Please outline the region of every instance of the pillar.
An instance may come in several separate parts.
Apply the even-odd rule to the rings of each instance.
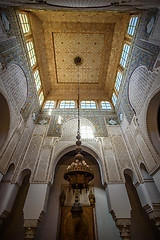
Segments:
[[[42,219],[45,213],[46,209],[46,205],[48,198],[49,187],[48,184],[30,184],[29,190],[28,193],[24,207],[24,220],[25,238],[26,240],[35,239],[36,233],[37,228],[39,223]]]
[[[20,186],[18,183],[13,184],[7,181],[2,181],[0,185],[0,224],[2,224],[4,220],[5,219],[6,219],[8,215],[11,211],[17,194],[18,190]]]
[[[109,210],[120,232],[120,235],[123,240],[128,240],[130,239],[130,235],[131,217],[131,208],[130,204],[126,190],[125,184],[108,184],[106,189],[108,202],[109,208]]]

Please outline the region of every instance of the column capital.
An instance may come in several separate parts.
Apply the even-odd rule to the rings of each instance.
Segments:
[[[155,221],[155,224],[160,231],[160,204],[154,203],[153,202],[152,207],[151,206],[147,204],[148,205],[144,206],[144,208],[148,215],[150,219]]]
[[[25,234],[24,239],[27,240],[35,239],[36,229],[37,229],[38,221],[37,219],[25,219],[24,222],[24,226]]]
[[[116,218],[116,216],[114,212],[115,211],[112,211],[110,212],[115,222],[118,229],[119,229],[120,235],[123,240],[130,240],[131,238],[130,232],[131,220],[130,218]]]

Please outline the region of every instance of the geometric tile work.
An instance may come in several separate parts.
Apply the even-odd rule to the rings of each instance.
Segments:
[[[142,65],[146,66],[148,70],[151,70],[153,67],[156,59],[160,50],[160,47],[153,44],[142,41],[141,37],[145,37],[145,34],[142,34],[142,30],[145,31],[145,28],[144,23],[146,25],[149,20],[150,16],[146,16],[146,14],[143,14],[143,16],[141,20],[141,24],[138,29],[138,32],[136,36],[135,42],[133,43],[132,56],[129,61],[128,68],[123,74],[123,78],[121,90],[119,93],[118,101],[117,102],[117,107],[120,103],[119,109],[122,107],[123,110],[129,123],[130,123],[133,117],[134,113],[134,112],[129,102],[128,97],[128,82],[130,78],[132,73],[137,67]]]
[[[28,87],[28,91],[27,98],[25,104],[21,110],[21,113],[25,121],[27,120],[29,115],[33,110],[34,107],[35,111],[40,107],[36,104],[38,103],[36,90],[34,86],[33,76],[32,71],[29,64],[29,61],[26,55],[26,52],[23,46],[23,40],[20,31],[18,23],[16,14],[14,10],[10,8],[5,8],[5,13],[8,19],[9,19],[10,29],[7,33],[6,31],[7,36],[4,40],[0,47],[1,52],[1,56],[2,66],[6,67],[9,63],[13,62],[15,64],[19,65],[23,71],[25,75]]]
[[[77,118],[77,114],[76,112],[71,114],[69,114],[66,110],[65,115],[62,115],[61,113],[62,119],[62,121],[60,125],[58,122],[58,115],[54,116],[52,116],[50,121],[48,131],[47,136],[60,137],[61,137],[62,129],[62,125],[67,121],[70,119]],[[105,122],[104,117],[100,116],[93,116],[95,115],[90,116],[87,114],[81,114],[81,117],[88,119],[94,125],[95,129],[95,136],[98,137],[106,137],[108,136],[108,132],[107,131]]]

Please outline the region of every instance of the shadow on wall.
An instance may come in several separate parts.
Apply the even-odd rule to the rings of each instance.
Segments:
[[[132,210],[131,211],[131,239],[136,240],[134,239],[145,240],[143,239],[150,240],[155,240],[160,239],[160,233],[156,227],[154,221],[149,219],[149,217],[146,212],[142,207],[140,200],[133,182],[134,180],[134,175],[132,171],[130,169],[129,171],[125,171],[124,174],[126,182],[125,183],[128,195]]]
[[[19,175],[23,178],[19,180],[21,184],[16,195],[16,197],[12,207],[11,211],[7,217],[3,222],[3,223],[0,227],[0,234],[1,240],[20,240],[24,239],[24,222],[23,209],[29,187],[29,181],[31,173],[30,170],[25,170]],[[7,172],[3,177],[1,185],[5,185],[4,186],[0,186],[2,189],[7,188],[8,181],[11,181],[13,172],[14,170],[14,165],[13,167],[12,163]],[[13,194],[10,198],[14,198]],[[6,190],[9,192],[9,189]]]
[[[148,106],[147,115],[147,124],[148,132],[150,139],[158,154],[160,155],[160,92],[158,92],[151,100]]]
[[[0,150],[3,145],[8,135],[10,123],[10,116],[8,104],[6,100],[2,94],[0,92],[0,114],[1,112],[0,121]]]

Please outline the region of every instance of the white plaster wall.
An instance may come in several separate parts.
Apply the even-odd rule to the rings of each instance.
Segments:
[[[96,214],[97,220],[98,238],[100,240],[104,240],[109,239],[116,240],[121,239],[120,236],[119,231],[116,226],[110,213],[109,212],[106,196],[106,193],[104,189],[95,187],[96,205]]]
[[[109,202],[109,211],[114,211],[116,218],[130,218],[131,216],[131,208],[130,204],[126,190],[125,184],[108,184],[107,187],[107,194]]]
[[[160,170],[158,170],[153,176],[154,181],[159,191],[160,194]]]
[[[46,184],[30,184],[27,196],[24,207],[24,219],[39,219],[41,213],[44,209],[45,205],[45,200],[47,195],[48,185]]]

